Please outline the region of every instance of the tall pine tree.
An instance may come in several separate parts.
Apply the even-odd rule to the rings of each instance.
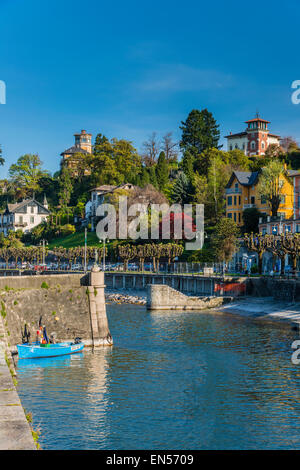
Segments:
[[[160,191],[164,191],[168,183],[169,179],[169,168],[166,159],[164,151],[160,152],[155,170],[158,188]]]
[[[207,149],[212,148],[217,148],[220,135],[219,126],[211,113],[206,108],[200,111],[194,109],[189,114],[187,118],[180,127],[182,131],[182,137],[180,142],[180,146],[183,151],[188,151],[195,157]]]

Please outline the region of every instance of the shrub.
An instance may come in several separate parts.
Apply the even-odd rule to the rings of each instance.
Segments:
[[[46,289],[50,288],[49,287],[48,285],[44,280],[41,285],[41,288]]]

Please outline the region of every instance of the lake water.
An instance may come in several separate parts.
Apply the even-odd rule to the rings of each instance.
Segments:
[[[141,306],[110,304],[108,308],[109,323],[115,346],[92,353],[88,348],[82,354],[33,361],[25,360],[18,361],[18,390],[23,406],[32,413],[34,427],[39,429],[41,433],[39,441],[43,449],[140,449],[300,449],[300,395],[299,391],[300,367],[291,363],[291,343],[299,336],[287,326],[268,324],[227,314],[186,312],[148,312]]]

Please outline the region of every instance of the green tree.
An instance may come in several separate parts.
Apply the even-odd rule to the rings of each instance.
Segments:
[[[2,155],[2,149],[0,145],[0,165],[2,165],[3,166],[5,162],[5,160]]]
[[[114,138],[112,141],[112,149],[113,147],[112,157],[115,163],[117,171],[122,174],[123,178],[123,182],[131,182],[136,176],[139,172],[141,168],[141,158],[138,154],[136,149],[135,149],[130,141],[123,139],[118,140]]]
[[[181,172],[178,176],[173,187],[171,198],[173,202],[183,204],[190,202],[191,198],[191,183],[185,173]]]
[[[160,191],[164,191],[168,183],[169,179],[169,169],[167,161],[165,155],[166,154],[162,151],[159,155],[156,167],[155,168],[156,177],[158,188]]]
[[[243,228],[244,232],[249,233],[253,232],[254,233],[258,233],[258,229],[259,219],[262,215],[259,210],[255,207],[251,208],[248,208],[243,211],[243,215],[242,216],[244,225]]]
[[[201,111],[194,109],[189,114],[186,121],[182,121],[180,128],[182,131],[182,137],[180,142],[180,146],[183,151],[189,151],[192,155],[196,156],[200,154],[205,150],[211,148],[217,148],[220,135],[219,127],[212,114],[206,108]]]
[[[70,170],[66,167],[63,167],[59,178],[59,190],[58,194],[59,198],[59,203],[62,209],[65,210],[68,205],[70,201],[73,187]]]
[[[274,158],[267,166],[262,169],[262,171],[257,188],[259,195],[266,200],[269,204],[271,208],[272,216],[275,217],[277,216],[278,209],[280,205],[282,196],[282,189],[284,185],[284,181],[282,176],[284,172],[284,168],[282,163],[278,160]]]
[[[143,166],[141,171],[137,178],[137,185],[143,188],[144,187],[150,183],[150,177],[149,172],[146,167]]]
[[[20,191],[25,195],[31,195],[40,189],[39,182],[42,177],[48,176],[48,172],[42,169],[42,162],[37,154],[25,154],[18,159],[16,164],[12,164],[9,169],[9,175],[16,189]]]
[[[194,175],[194,162],[195,158],[191,153],[189,150],[185,151],[181,162],[181,167],[186,176],[191,180],[193,179]]]
[[[148,168],[149,174],[149,181],[150,183],[154,188],[158,188],[158,184],[156,174],[155,167],[153,164],[152,166]]]
[[[237,226],[233,220],[229,218],[221,218],[216,225],[215,232],[212,236],[212,247],[214,251],[216,257],[218,261],[227,262],[231,260],[233,255],[237,250],[238,246],[238,242],[239,230]]]
[[[98,133],[94,147],[94,155],[86,157],[88,161],[93,183],[94,185],[105,184],[120,184],[126,182],[135,182],[137,177],[141,170],[141,159],[131,142],[124,139],[118,139],[114,138],[109,141],[106,137]]]
[[[99,133],[98,133],[95,139],[95,142],[93,148],[93,154],[96,156],[103,153],[103,148],[105,144],[109,144],[109,140],[103,134]]]
[[[229,176],[228,167],[222,159],[222,152],[214,151],[216,149],[213,149],[211,157],[209,161],[208,173],[207,177],[208,185],[208,202],[211,208],[211,215],[215,221],[222,215],[224,209],[225,199],[224,197],[225,193],[225,187],[230,175]]]

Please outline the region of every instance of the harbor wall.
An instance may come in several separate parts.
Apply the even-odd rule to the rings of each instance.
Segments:
[[[46,325],[48,337],[54,333],[57,341],[73,340],[78,336],[84,341],[86,345],[95,347],[101,345],[112,344],[107,322],[104,293],[104,273],[97,273],[94,277],[90,273],[86,275],[80,274],[72,274],[7,277],[0,279],[0,313],[5,326],[6,334],[9,339],[9,345],[12,350],[22,339],[25,322],[30,333],[30,341],[35,341],[40,318],[42,315],[42,324]]]
[[[147,290],[147,308],[150,310],[172,310],[176,309],[181,310],[201,310],[220,306],[231,301],[231,297],[190,297],[166,285],[153,285],[149,284]]]

